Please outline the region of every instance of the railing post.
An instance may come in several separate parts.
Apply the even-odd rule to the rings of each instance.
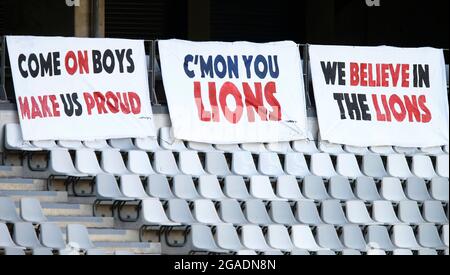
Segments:
[[[150,66],[148,73],[150,95],[151,103],[155,104],[153,105],[158,105],[158,100],[156,95],[155,80],[155,73],[156,75],[155,68],[155,53],[156,53],[155,49],[156,45],[156,41],[151,40],[149,44],[149,68]]]
[[[1,53],[0,60],[1,58],[0,69],[0,101],[8,101],[7,93],[6,92],[5,82],[6,76],[5,78],[6,71],[6,67],[5,69],[6,63],[6,36],[3,36],[2,39],[1,49]]]

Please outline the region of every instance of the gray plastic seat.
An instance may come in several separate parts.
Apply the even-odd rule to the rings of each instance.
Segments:
[[[219,182],[216,176],[210,175],[203,175],[205,176],[200,176],[197,189],[201,197],[215,201],[219,201],[222,200],[227,199],[222,190]]]
[[[119,139],[113,139],[109,140],[109,143],[112,148],[120,150],[122,152],[126,152],[130,151],[137,150],[136,146],[134,144],[132,139],[130,138],[123,138]]]
[[[341,242],[333,225],[319,225],[316,229],[316,236],[317,244],[322,247],[335,251],[341,251],[345,248]]]
[[[37,248],[32,251],[32,255],[35,256],[53,256],[53,253],[51,249],[49,248]]]
[[[266,238],[267,242],[269,246],[281,251],[290,252],[294,250],[294,246],[290,237],[288,230],[285,226],[281,225],[269,225],[267,229]]]
[[[174,199],[175,197],[170,187],[169,183],[165,175],[154,174],[156,175],[150,175],[147,179],[146,192],[152,197],[164,200]]]
[[[327,191],[323,181],[321,177],[313,176],[307,176],[304,180],[302,186],[303,195],[308,199],[319,201],[322,201],[330,199],[330,197]]]
[[[450,233],[449,229],[449,225],[447,224],[442,227],[441,234],[441,239],[443,243],[444,243],[447,248],[449,247],[449,243],[450,243],[449,241],[450,237],[449,238]]]
[[[395,249],[397,250],[393,251],[393,255],[396,256],[413,256],[413,252],[411,250],[405,249]]]
[[[87,229],[84,225],[70,224],[68,225],[67,226],[67,243],[70,244],[77,244],[78,247],[83,250],[87,250],[95,248],[95,246],[90,239],[89,234]]]
[[[341,154],[337,155],[336,165],[336,169],[337,173],[343,176],[351,179],[355,179],[364,175],[362,173],[361,171],[357,160],[355,155],[346,153],[345,154]]]
[[[38,239],[35,229],[32,223],[20,222],[14,224],[13,235],[14,237],[14,241],[18,246],[30,249],[41,248],[42,246],[39,240]]]
[[[141,219],[140,223],[145,226],[166,226],[171,227],[175,226],[179,226],[182,224],[169,220],[160,201],[157,199],[149,198],[151,199],[146,199],[142,200],[142,208]]]
[[[265,226],[273,224],[273,222],[270,217],[263,202],[263,201],[255,199],[251,200],[247,200],[244,204],[244,213],[248,221],[252,224],[260,225],[261,226]]]
[[[366,176],[371,177],[378,179],[381,179],[389,176],[386,170],[382,159],[380,155],[374,154],[368,154],[363,156],[362,161],[362,171]]]
[[[62,148],[70,150],[78,150],[85,149],[85,147],[81,141],[71,141],[66,140],[62,141],[57,141],[57,145]]]
[[[135,150],[135,151],[128,151],[127,166],[128,168],[131,173],[136,174],[143,177],[147,177],[151,175],[155,174],[155,172],[150,162],[150,161],[149,157],[145,151],[140,151]]]
[[[169,176],[175,176],[181,174],[181,173],[178,167],[174,156],[172,152],[170,151],[158,151],[153,154],[153,167],[155,171],[159,174],[161,174]]]
[[[213,146],[219,151],[226,153],[231,153],[243,151],[239,146],[238,144],[217,144]]]
[[[375,225],[373,226],[369,226],[366,231],[366,242],[371,249],[379,249],[392,252],[396,249],[397,249],[392,242],[388,231],[386,227],[382,226]]]
[[[324,153],[332,155],[337,155],[345,153],[342,146],[343,145],[331,143],[326,141],[320,141],[319,144],[319,150]]]
[[[401,154],[408,156],[413,156],[419,153],[419,152],[418,148],[412,147],[404,147],[394,146],[393,148],[396,153]]]
[[[337,226],[341,226],[349,223],[342,208],[340,201],[336,200],[326,200],[328,201],[323,201],[321,204],[321,216],[323,221],[327,224],[329,224]]]
[[[369,148],[372,152],[379,155],[386,156],[393,154],[396,154],[392,146],[374,146]]]
[[[415,178],[411,178],[407,179],[405,189],[406,196],[411,200],[422,202],[425,201],[432,200],[432,199],[428,191],[428,188],[424,179],[413,177]]]
[[[437,200],[446,203],[450,202],[449,201],[449,180],[445,178],[435,178],[431,181],[429,190],[431,197],[435,200]]]
[[[17,248],[17,246],[13,241],[10,234],[6,224],[2,223],[0,223],[0,248],[4,249],[9,248]]]
[[[349,222],[354,224],[365,225],[370,225],[375,224],[375,222],[371,217],[364,202],[362,201],[352,200],[354,201],[346,201],[345,204],[346,215]]]
[[[40,240],[43,246],[55,250],[62,250],[66,248],[66,244],[64,239],[63,234],[60,228],[57,224],[51,223],[43,223],[40,227]]]
[[[21,217],[25,222],[29,222],[35,224],[39,224],[47,221],[47,219],[43,212],[40,202],[40,201],[34,198],[22,198],[20,202],[20,209]]]
[[[259,154],[268,152],[264,144],[262,143],[244,143],[239,145],[243,151],[251,152],[249,153],[255,154]]]
[[[242,251],[247,250],[247,248],[243,246],[236,231],[236,230],[233,225],[229,224],[221,224],[216,226],[215,227],[215,232],[214,236],[217,246],[222,249],[228,251],[234,252],[236,253]]]
[[[42,151],[42,149],[34,146],[34,145],[27,141],[23,140],[22,132],[19,124],[15,124],[11,123],[12,124],[6,124],[5,129],[5,139],[4,144],[6,149],[12,151],[28,151],[33,152]]]
[[[281,176],[286,174],[284,171],[277,153],[265,152],[266,153],[261,153],[259,154],[258,163],[258,171],[263,175],[272,177],[276,177]]]
[[[357,225],[344,225],[341,230],[340,239],[343,245],[347,248],[363,252],[366,252],[368,248],[365,238],[359,226]]]
[[[351,154],[359,156],[363,156],[369,154],[370,154],[370,150],[366,147],[362,147],[354,146],[344,145],[344,151]]]
[[[411,172],[406,158],[405,155],[399,154],[391,154],[393,155],[388,155],[387,158],[386,166],[388,174],[393,177],[402,179],[406,179],[414,176]]]
[[[304,249],[300,249],[294,248],[294,250],[289,254],[292,256],[309,256],[311,255],[308,251]]]
[[[21,221],[21,219],[18,214],[16,210],[16,207],[14,202],[11,198],[7,197],[0,197],[0,222],[13,223],[15,223]]]
[[[234,152],[232,155],[232,165],[231,169],[234,174],[242,176],[249,177],[256,175],[260,175],[259,174],[257,170],[252,156],[250,152],[242,151],[240,152]]]
[[[313,226],[323,224],[322,218],[320,217],[319,212],[316,205],[313,201],[298,201],[296,204],[294,214],[296,218],[300,223],[300,224],[313,225]]]
[[[330,196],[334,199],[342,201],[352,200],[356,199],[356,198],[352,190],[350,183],[347,178],[340,176],[336,176],[331,178],[328,184],[328,192]]]
[[[325,153],[319,153],[311,156],[310,165],[310,170],[313,175],[320,176],[320,177],[328,179],[334,176],[338,175],[334,168],[332,160],[329,154]]]
[[[86,148],[91,149],[96,151],[100,151],[112,149],[109,145],[106,140],[95,140],[91,141],[84,141],[83,143]]]
[[[50,151],[58,149],[60,149],[60,148],[56,143],[55,141],[51,140],[44,140],[42,141],[33,141],[31,142],[34,147],[40,148],[46,151]]]
[[[357,198],[364,201],[371,202],[375,201],[382,200],[382,199],[379,193],[375,182],[373,178],[367,177],[361,177],[356,179],[355,185],[354,192]]]
[[[242,177],[238,176],[227,176],[225,179],[224,184],[223,191],[226,196],[230,198],[235,199],[242,201],[248,200],[253,198],[249,193],[244,180]]]
[[[294,176],[298,178],[303,178],[311,175],[311,173],[308,166],[305,158],[303,154],[299,153],[289,153],[285,155],[284,162],[284,169],[286,173],[286,174]]]
[[[425,221],[422,216],[418,203],[415,201],[403,201],[399,203],[398,210],[398,216],[401,221],[407,224],[418,225],[424,223],[425,223]]]
[[[136,138],[134,143],[137,149],[142,151],[149,152],[153,152],[160,151],[161,149],[156,138],[152,137],[148,137],[146,138]]]
[[[48,170],[50,175],[57,176],[77,177],[78,178],[87,177],[88,175],[80,173],[75,167],[70,154],[68,150],[64,149],[56,149],[51,151],[50,152],[49,166]]]
[[[187,144],[187,148],[191,150],[205,153],[210,152],[215,152],[218,150],[214,148],[212,144],[195,142],[188,141]]]
[[[24,256],[26,255],[24,250],[21,248],[5,248],[4,251],[5,255],[8,256]]]
[[[447,154],[443,155],[441,155],[436,157],[436,172],[440,177],[449,178],[449,155]]]
[[[439,232],[436,227],[432,224],[421,224],[418,226],[417,233],[417,240],[421,247],[438,250],[444,250],[447,248],[446,246],[442,241],[440,237]]]
[[[390,225],[397,224],[401,224],[401,221],[399,220],[392,204],[392,202],[388,201],[374,201],[372,205],[372,216],[373,220],[379,223]]]
[[[213,225],[222,224],[224,223],[220,218],[215,207],[213,202],[209,200],[195,200],[193,203],[193,210],[192,210],[194,218],[200,223],[208,225]]]
[[[197,222],[194,217],[193,217],[188,204],[185,200],[177,199],[169,199],[167,205],[167,211],[166,209],[167,216],[171,221],[182,224],[183,225],[189,225],[197,223]]]
[[[404,192],[403,186],[399,178],[384,178],[381,183],[380,193],[382,197],[386,200],[388,200],[394,202],[398,202],[406,200],[408,200]]]
[[[290,205],[288,202],[280,201],[272,201],[269,205],[269,215],[274,222],[278,224],[286,225],[287,226],[292,226],[300,223],[295,219],[295,218]]]
[[[394,225],[392,231],[391,238],[394,245],[399,248],[403,249],[418,250],[420,249],[420,245],[418,244],[413,230],[410,226],[406,225]]]
[[[77,150],[75,156],[75,166],[77,170],[81,173],[86,174],[92,177],[94,177],[98,175],[99,174],[103,174],[105,173],[101,168],[94,150],[90,149],[80,149],[82,150]]]
[[[201,162],[197,152],[193,151],[180,151],[178,157],[178,163],[180,171],[184,174],[189,175],[196,177],[199,177],[206,174],[204,170]]]
[[[284,199],[286,199],[292,201],[304,200],[306,199],[301,192],[299,184],[295,176],[280,176],[277,181],[276,188],[276,194],[279,198]]]
[[[432,249],[419,249],[418,252],[418,256],[438,256],[438,254],[436,250]]]
[[[219,177],[224,177],[232,175],[232,173],[229,168],[227,161],[224,154],[220,152],[208,152],[207,154],[206,152],[205,163],[205,170],[209,173],[213,175],[215,175]]]
[[[250,185],[249,189],[250,193],[251,196],[257,199],[268,201],[278,200],[282,200],[283,199],[277,197],[275,194],[274,190],[270,181],[269,177],[263,176],[252,176],[250,179]]]
[[[95,189],[95,193],[98,200],[105,201],[132,201],[133,199],[125,197],[120,190],[116,180],[114,176],[109,174],[101,174],[96,177]]]
[[[196,188],[193,180],[190,176],[182,175],[178,175],[173,178],[172,187],[173,194],[178,198],[186,200],[193,200],[202,199]]]
[[[430,156],[436,156],[440,155],[445,154],[445,153],[442,147],[438,146],[434,147],[432,147],[420,148],[420,152],[423,154]]]
[[[318,153],[319,153],[319,151],[315,143],[315,141],[309,140],[300,140],[296,141],[293,141],[292,143],[292,147],[295,152],[297,152],[308,155],[312,155]]]
[[[250,224],[250,223],[246,218],[244,214],[238,201],[233,199],[229,199],[227,200],[223,200],[218,203],[218,212],[221,220],[226,223],[232,224],[236,226],[241,226],[246,224]]]
[[[121,154],[119,151],[110,149],[112,150],[103,150],[101,156],[101,166],[104,171],[109,174],[112,174],[116,176],[120,176],[130,174],[130,172],[126,167]]]
[[[317,256],[335,256],[337,255],[336,252],[329,250],[320,250],[322,251],[318,251],[314,254]]]
[[[304,249],[308,251],[315,252],[320,251],[326,249],[322,247],[321,247],[317,244],[316,240],[310,227],[305,225],[296,225],[291,228],[291,238],[295,248],[300,249]]]
[[[342,256],[360,256],[362,255],[361,252],[360,252],[356,250],[348,249],[344,249],[342,252]]]
[[[280,142],[276,143],[270,143],[266,144],[266,147],[268,151],[273,152],[279,154],[286,154],[294,152],[289,142]]]
[[[266,241],[263,233],[260,227],[256,225],[245,225],[241,227],[241,231],[240,236],[242,244],[249,249],[261,252],[270,252],[277,251],[277,250],[269,246]]]
[[[427,222],[437,224],[441,224],[441,225],[450,223],[449,222],[443,206],[441,202],[439,201],[425,201],[422,208],[422,213],[423,217]]]
[[[167,150],[177,152],[186,151],[187,149],[183,142],[183,141],[176,139],[173,134],[173,128],[164,127],[159,130],[159,142],[161,147],[165,150]]]
[[[372,250],[368,250],[367,255],[370,256],[387,256],[387,255],[386,251],[378,249],[370,249]]]
[[[126,198],[130,198],[138,200],[149,198],[149,197],[145,190],[142,182],[139,176],[137,175],[133,175],[129,174],[131,175],[124,175],[120,177],[120,188],[122,193]]]
[[[421,155],[414,155],[412,159],[412,169],[413,174],[420,178],[424,178],[425,179],[430,180],[433,178],[437,177],[437,175],[434,169],[432,160],[429,156]]]

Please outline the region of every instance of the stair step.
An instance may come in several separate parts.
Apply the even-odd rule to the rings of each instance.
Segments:
[[[92,205],[80,204],[55,203],[41,203],[45,215],[48,216],[91,216],[92,214]]]
[[[91,228],[88,230],[92,241],[95,242],[138,242],[139,240],[139,234],[138,230],[131,230],[111,229]]]
[[[38,199],[41,203],[46,202],[60,203],[64,203],[68,201],[68,197],[67,192],[63,192],[41,191],[33,191],[13,190],[1,190],[0,192],[0,196],[4,196],[12,198],[15,201],[20,201],[21,198],[34,198]]]
[[[24,179],[20,178],[0,178],[0,190],[11,191],[45,191],[46,189],[46,182],[43,180]]]
[[[18,177],[22,176],[23,170],[24,169],[20,166],[0,166],[0,178],[11,178]]]
[[[136,254],[146,254],[161,255],[161,245],[158,243],[154,243],[132,242],[94,242],[94,245],[99,249],[101,249],[107,252],[112,253],[115,251],[127,251]]]
[[[114,219],[112,218],[90,217],[66,216],[49,216],[47,217],[49,221],[49,222],[53,222],[57,223],[60,227],[64,227],[68,225],[69,224],[78,224],[86,226],[88,228],[113,228],[114,226]]]

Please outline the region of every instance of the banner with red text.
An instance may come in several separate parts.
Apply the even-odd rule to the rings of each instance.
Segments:
[[[282,42],[263,44],[240,42],[232,43],[210,42],[192,42],[176,40],[159,41],[159,48],[164,86],[167,97],[174,134],[177,139],[217,144],[225,144],[263,142],[279,142],[303,139],[307,138],[307,122],[304,85],[299,49],[294,42]]]
[[[148,137],[155,136],[149,93],[145,50],[143,41],[115,39],[99,39],[48,37],[8,36],[7,42],[20,121],[24,140],[36,141],[41,140],[72,140],[79,141],[99,139]]]
[[[380,146],[425,147],[440,146],[449,144],[449,109],[447,96],[446,75],[444,56],[442,50],[427,48],[412,49],[408,48],[376,47],[314,46],[310,46],[310,54],[313,82],[321,139],[334,143],[358,146]]]

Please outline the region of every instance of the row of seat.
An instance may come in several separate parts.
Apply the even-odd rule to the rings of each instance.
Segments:
[[[6,149],[14,151],[35,151],[50,150],[61,148],[72,150],[87,149],[91,149],[99,151],[114,148],[122,151],[141,150],[149,152],[153,152],[161,150],[166,150],[177,152],[192,150],[202,152],[223,152],[230,153],[242,151],[250,152],[256,154],[270,152],[282,154],[297,152],[309,155],[322,152],[334,155],[349,153],[357,155],[364,155],[372,153],[383,155],[398,154],[404,154],[410,156],[418,154],[423,154],[433,156],[449,153],[449,146],[426,148],[405,148],[399,147],[383,146],[368,148],[362,148],[351,146],[345,146],[324,142],[320,142],[318,147],[314,141],[306,140],[296,141],[292,142],[264,144],[216,145],[193,142],[185,142],[175,139],[170,128],[164,127],[159,130],[159,136],[158,140],[154,138],[128,139],[113,139],[108,141],[102,140],[81,142],[75,141],[50,141],[28,142],[23,140],[19,124],[7,124],[5,128],[6,134],[5,145]]]
[[[384,178],[380,183],[376,183],[372,178],[358,178],[352,186],[346,178],[340,177],[333,177],[326,185],[320,177],[309,176],[299,183],[295,177],[289,176],[279,177],[276,183],[271,183],[269,178],[261,176],[250,177],[248,185],[241,176],[228,176],[221,182],[214,176],[202,176],[197,180],[185,175],[178,175],[170,180],[162,175],[151,175],[143,183],[139,175],[121,175],[119,183],[114,176],[109,174],[100,174],[95,181],[95,195],[100,198],[126,198],[141,199],[150,197],[165,200],[177,198],[187,200],[207,199],[215,201],[234,199],[241,201],[256,199],[267,201],[275,201],[280,200],[289,201],[310,200],[318,202],[329,200],[338,200],[343,202],[353,200],[360,200],[366,202],[385,200],[396,203],[404,201],[414,201],[421,202],[437,200],[441,203],[448,203],[449,197],[449,184],[448,179],[440,178],[433,179],[429,185],[429,190],[425,180],[418,178],[410,178],[403,184],[398,178]]]

